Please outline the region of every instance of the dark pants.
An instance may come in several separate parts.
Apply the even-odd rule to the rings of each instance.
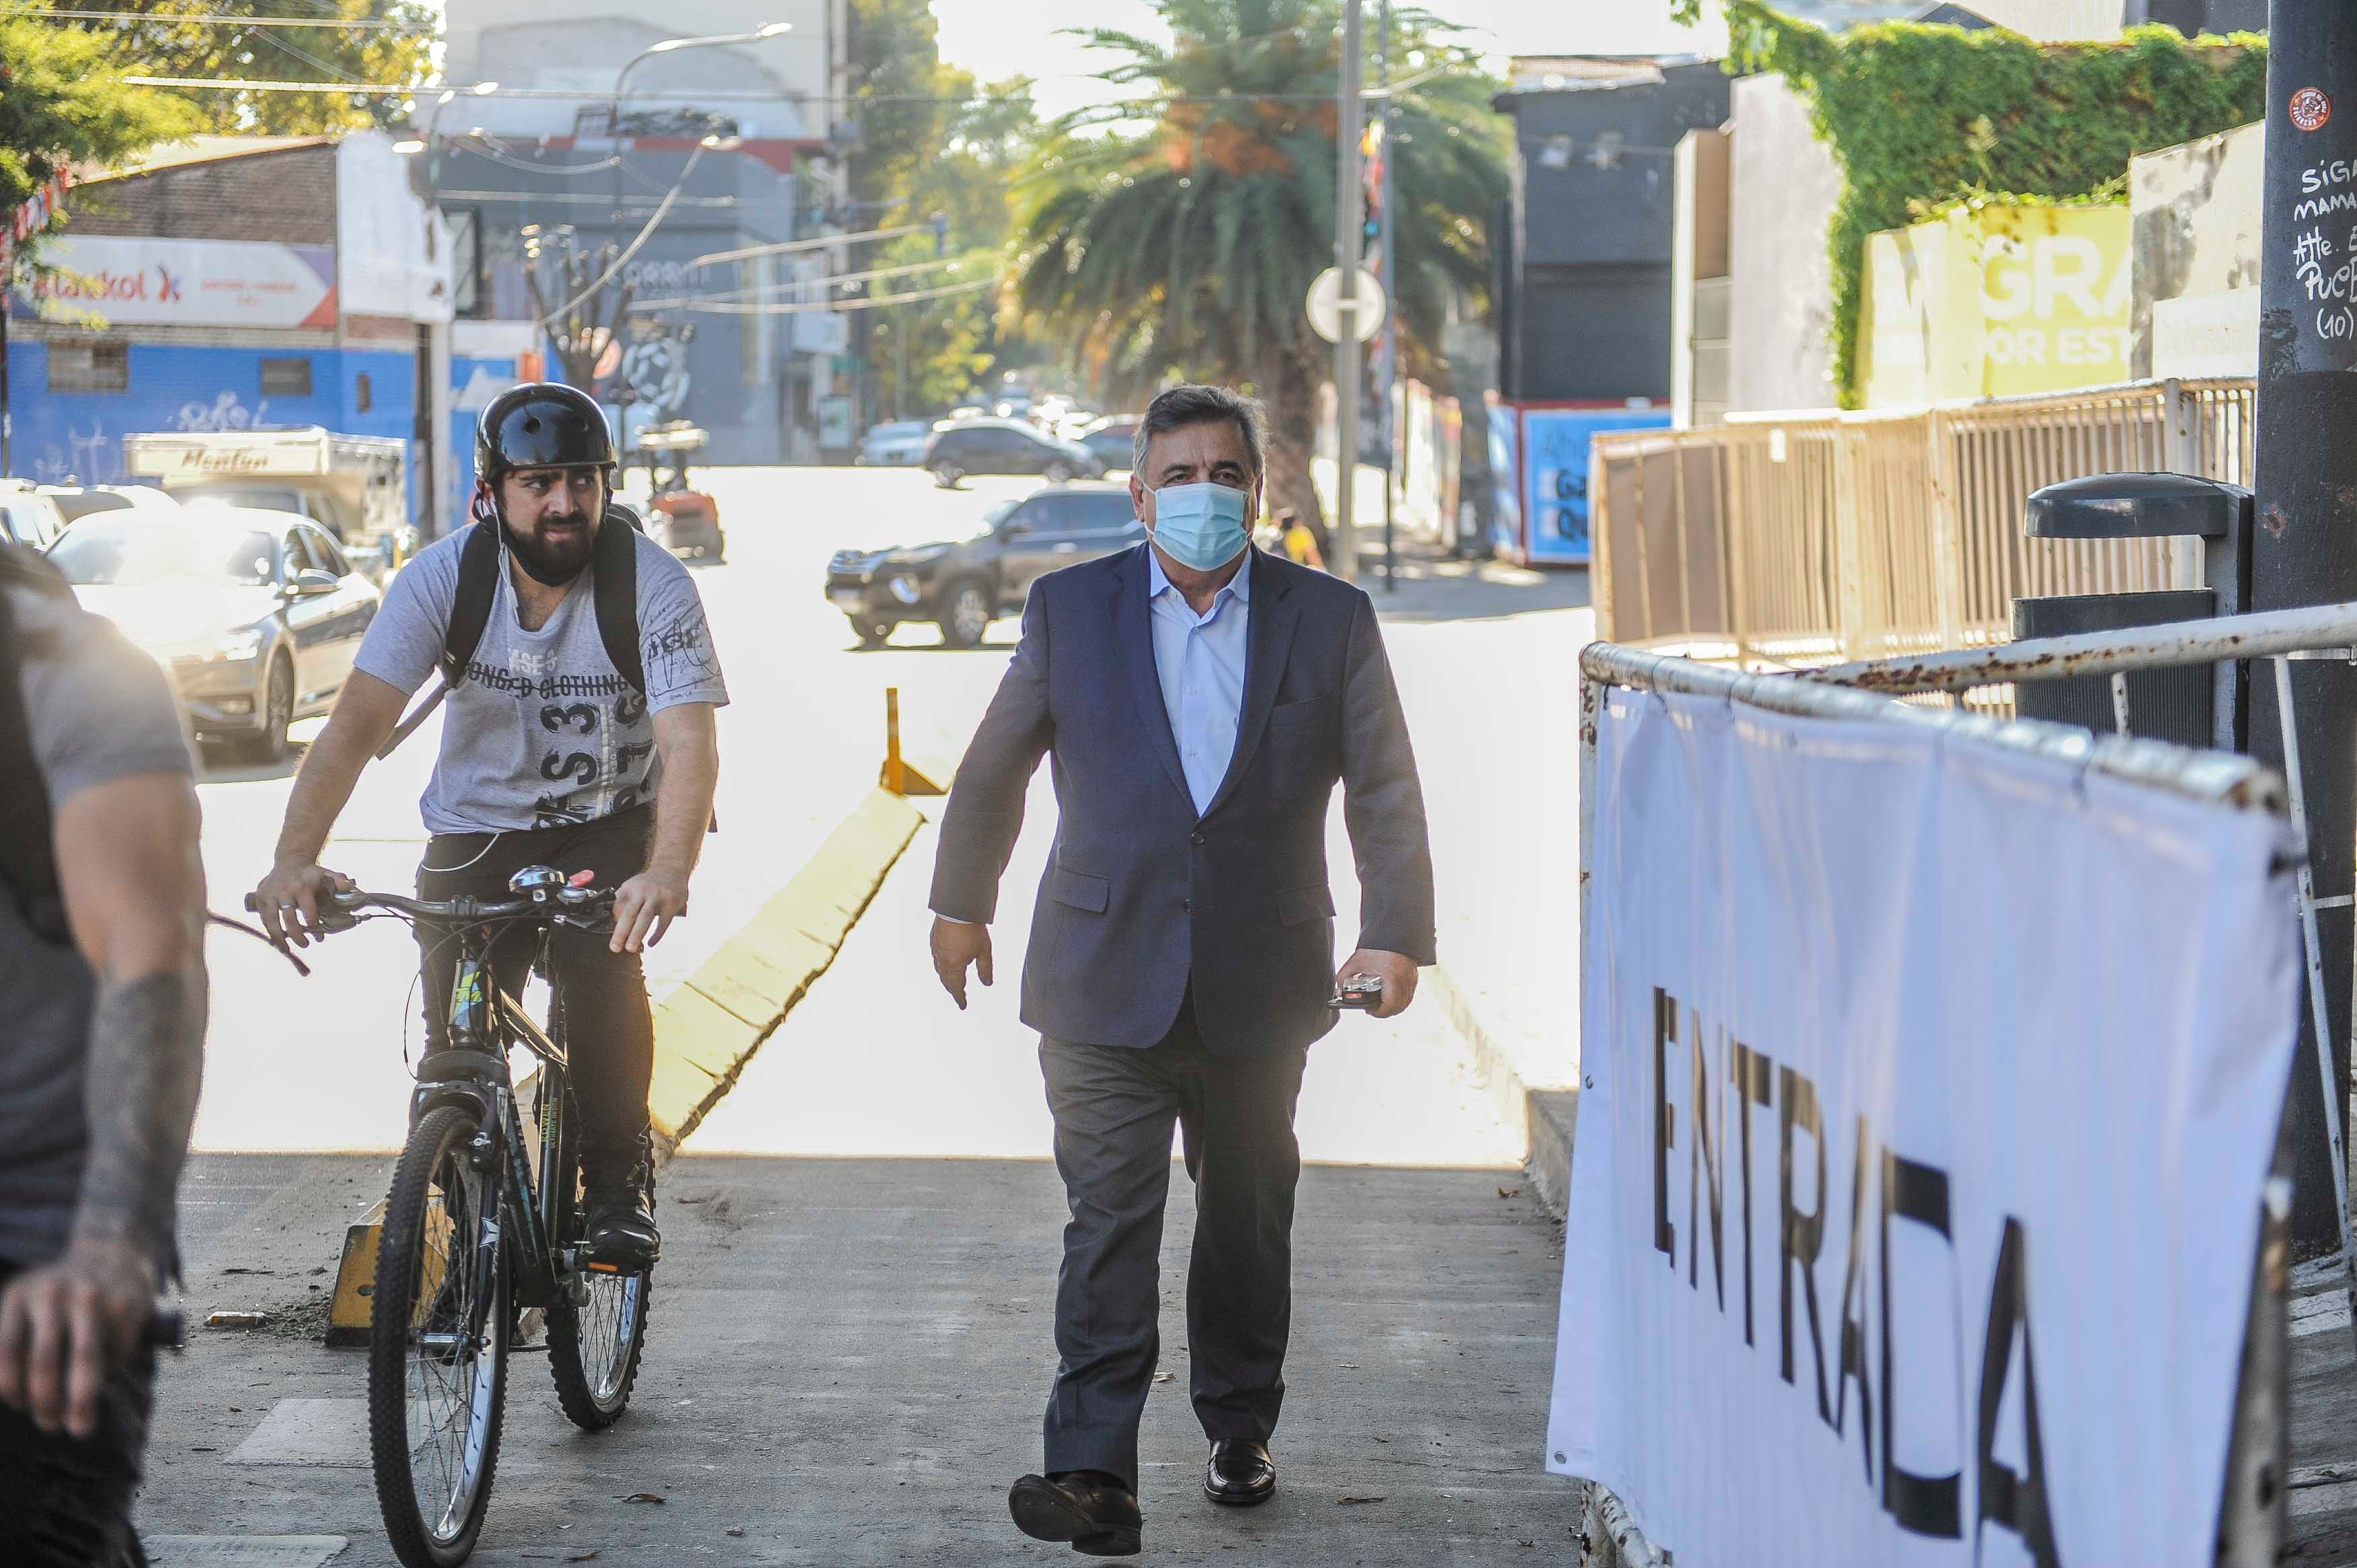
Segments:
[[[573,1085],[580,1113],[582,1164],[591,1180],[626,1178],[635,1165],[646,1130],[653,1043],[652,1017],[639,954],[611,952],[608,936],[559,928],[550,935],[550,967],[562,999]],[[567,875],[591,870],[598,886],[616,886],[645,868],[651,843],[653,812],[649,805],[576,825],[499,833],[444,834],[431,838],[418,874],[418,897],[439,901],[468,894],[484,899],[507,899],[509,877],[524,866],[545,864]],[[457,948],[446,933],[421,930],[428,1051],[444,1048]],[[521,997],[534,950],[531,928],[512,924],[494,938],[491,952],[498,984],[511,997]]]
[[[0,1561],[15,1568],[143,1568],[147,1562],[132,1526],[132,1503],[140,1480],[152,1405],[155,1365],[151,1353],[142,1350],[126,1366],[112,1373],[102,1385],[98,1430],[88,1441],[41,1431],[22,1410],[0,1402]],[[0,1261],[0,1288],[16,1273],[13,1265]]]
[[[1211,1439],[1267,1441],[1279,1419],[1290,1306],[1290,1231],[1300,1162],[1292,1121],[1307,1051],[1230,1058],[1209,1055],[1195,1028],[1190,998],[1169,1034],[1151,1049],[1086,1046],[1043,1037],[1040,1055],[1070,1211],[1055,1312],[1060,1366],[1043,1424],[1047,1471],[1101,1470],[1136,1486],[1137,1429],[1158,1359],[1159,1254],[1174,1120],[1183,1133],[1186,1166],[1196,1186],[1197,1221],[1187,1284],[1192,1407]]]

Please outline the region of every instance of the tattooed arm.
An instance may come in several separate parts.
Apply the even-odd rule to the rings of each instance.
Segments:
[[[158,1285],[157,1266],[169,1242],[176,1191],[198,1100],[207,994],[202,952],[203,870],[198,853],[199,811],[190,779],[182,773],[136,773],[90,785],[58,804],[54,829],[59,880],[77,946],[99,979],[84,1086],[90,1144],[69,1247],[64,1258],[18,1276],[0,1300],[0,1399],[27,1409],[43,1428],[90,1435],[106,1368],[131,1355]]]

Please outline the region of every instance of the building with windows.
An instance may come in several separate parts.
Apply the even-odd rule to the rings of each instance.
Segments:
[[[438,525],[436,474],[448,460],[439,362],[447,357],[452,306],[447,232],[438,214],[410,189],[408,164],[383,134],[361,133],[340,137],[195,137],[125,169],[83,173],[69,202],[70,224],[41,244],[34,272],[20,272],[10,297],[7,369],[13,473],[40,481],[106,482],[124,478],[121,440],[130,433],[307,425],[407,442],[411,519],[429,533]]]
[[[621,253],[612,279],[587,274],[599,307],[625,307],[588,387],[610,409],[625,439],[648,424],[686,418],[710,433],[704,460],[725,464],[808,462],[849,451],[853,435],[851,332],[826,277],[853,270],[866,254],[856,242],[828,247],[823,237],[866,227],[843,201],[856,123],[829,112],[840,91],[850,16],[846,0],[450,0],[442,89],[419,95],[411,125],[421,180],[448,216],[458,262],[458,319],[530,322],[555,313],[564,260]]]

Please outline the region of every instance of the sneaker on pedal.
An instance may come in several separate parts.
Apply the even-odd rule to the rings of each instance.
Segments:
[[[585,1202],[584,1261],[629,1271],[650,1266],[659,1260],[662,1240],[649,1205],[634,1181],[596,1185],[588,1190]]]

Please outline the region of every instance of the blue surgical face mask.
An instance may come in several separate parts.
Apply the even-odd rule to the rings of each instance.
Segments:
[[[1225,565],[1240,554],[1249,542],[1246,522],[1250,502],[1245,492],[1220,483],[1197,483],[1171,486],[1155,490],[1154,539],[1169,556],[1196,571],[1209,572]]]

